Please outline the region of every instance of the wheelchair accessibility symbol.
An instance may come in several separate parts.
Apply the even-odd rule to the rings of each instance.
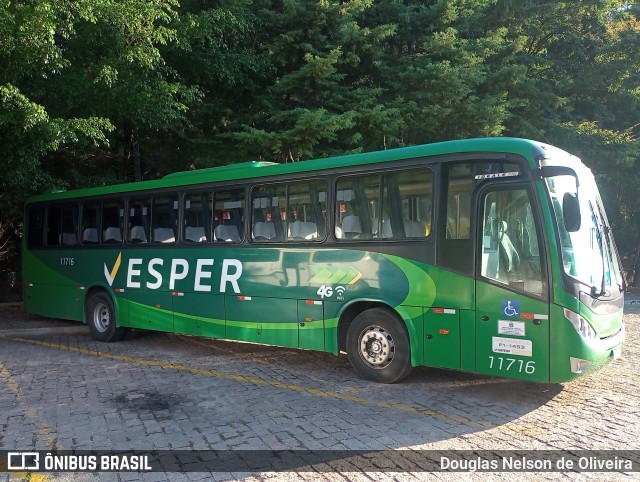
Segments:
[[[502,304],[503,312],[507,317],[514,317],[520,315],[520,302],[513,300],[503,300]]]

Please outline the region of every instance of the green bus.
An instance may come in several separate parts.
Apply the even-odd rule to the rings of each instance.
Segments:
[[[490,138],[454,141],[286,164],[251,162],[171,174],[157,180],[39,195],[26,202],[23,253],[24,303],[30,313],[88,323],[93,339],[104,342],[122,339],[128,327],[347,354],[354,371],[365,379],[388,383],[399,381],[415,366],[429,366],[543,382],[563,382],[595,370],[621,354],[625,331],[623,322],[624,284],[615,245],[592,173],[578,158],[552,146],[524,139]]]

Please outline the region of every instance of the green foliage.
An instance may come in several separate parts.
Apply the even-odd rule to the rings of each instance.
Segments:
[[[213,2],[203,0],[0,0],[0,219],[9,233],[18,222],[24,197],[38,191],[146,178],[172,171],[256,159],[284,162],[457,138],[508,135],[546,140],[581,156],[596,171],[624,253],[634,252],[640,221],[636,190],[639,183],[640,73],[640,8],[637,1],[613,0],[550,1],[546,0],[217,0]]]

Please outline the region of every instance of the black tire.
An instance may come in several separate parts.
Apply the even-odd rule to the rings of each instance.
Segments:
[[[86,303],[86,318],[93,339],[97,341],[106,342],[119,341],[124,337],[127,331],[124,327],[117,327],[115,310],[111,297],[103,291],[90,295]]]
[[[395,383],[406,377],[412,369],[409,337],[401,319],[388,309],[382,308],[372,308],[361,313],[354,318],[347,330],[346,343],[347,354],[353,370],[362,378],[381,383]]]

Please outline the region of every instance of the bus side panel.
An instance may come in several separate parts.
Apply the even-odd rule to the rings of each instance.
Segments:
[[[230,339],[298,348],[298,328],[297,299],[272,298],[238,295],[226,295],[226,337]]]
[[[446,368],[459,369],[461,364],[460,339],[460,310],[450,309],[429,308],[424,310],[424,363],[429,366]]]
[[[39,251],[37,255],[31,252],[25,252],[23,260],[24,265],[23,272],[25,287],[24,297],[25,309],[29,312],[43,315],[49,317],[79,321],[83,321],[84,313],[84,296],[81,285],[77,280],[79,273],[79,268],[75,258],[70,256],[68,251]]]
[[[216,295],[209,293],[185,293],[184,296],[174,296],[173,302],[174,318],[174,331],[177,333],[195,335],[216,338],[225,338],[225,308],[223,295]]]
[[[133,289],[127,291],[128,316],[125,326],[150,330],[173,332],[173,301],[172,293],[159,290],[147,290]]]
[[[344,305],[340,302],[334,302],[326,301],[324,304],[324,313],[325,321],[324,319],[325,333],[324,335],[325,339],[325,351],[326,351],[335,355],[339,355],[338,337],[338,328],[340,313]]]
[[[476,330],[475,311],[469,310],[460,310],[461,349],[461,364],[460,368],[465,371],[475,372],[476,368],[476,346],[475,342],[476,338]]]
[[[82,291],[74,286],[64,285],[34,283],[33,285],[26,288],[24,292],[24,299],[26,312],[43,315],[47,317],[78,321],[83,321],[84,316]]]
[[[319,301],[305,300],[298,300],[299,343],[299,348],[321,351],[325,351],[325,341],[324,318],[323,302]]]

